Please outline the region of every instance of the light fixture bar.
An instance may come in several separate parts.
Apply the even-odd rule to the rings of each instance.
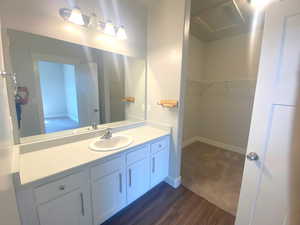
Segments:
[[[82,14],[82,13],[78,7],[74,7],[73,9],[65,8],[63,8],[59,9],[59,15],[65,20],[77,25],[83,26],[87,28],[93,29],[97,29],[101,28],[105,34],[112,36],[114,36],[121,40],[126,40],[127,38],[127,34],[124,26],[116,26],[110,21],[104,22],[97,19],[97,15],[93,13],[89,16]]]

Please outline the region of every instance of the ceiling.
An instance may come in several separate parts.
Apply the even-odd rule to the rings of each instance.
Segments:
[[[192,0],[191,15],[191,33],[203,41],[212,41],[240,34],[249,32],[251,25],[251,20],[253,16],[253,10],[247,0]]]

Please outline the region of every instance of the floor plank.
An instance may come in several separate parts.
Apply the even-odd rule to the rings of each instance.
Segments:
[[[164,183],[162,183],[156,187],[151,191],[120,212],[116,215],[104,223],[102,225],[233,225],[234,223],[235,217],[228,213],[218,208],[206,200],[198,196],[184,187],[182,186],[176,190]]]

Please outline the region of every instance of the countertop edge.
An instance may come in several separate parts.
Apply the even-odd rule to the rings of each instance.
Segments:
[[[85,167],[90,165],[98,161],[107,159],[116,155],[121,154],[134,148],[163,137],[172,135],[171,134],[171,129],[165,128],[167,129],[160,129],[160,130],[165,132],[165,133],[154,138],[150,138],[149,140],[145,140],[136,144],[133,143],[133,144],[123,149],[118,150],[113,152],[110,154],[103,156],[99,156],[99,158],[88,161],[83,161],[82,163],[74,164],[74,166],[62,170],[55,173],[51,173],[46,175],[42,177],[37,177],[33,179],[28,179],[22,180],[22,177],[20,173],[20,169],[19,165],[20,161],[20,154],[18,149],[15,149],[15,160],[13,173],[15,177],[15,180],[19,187],[26,187],[42,181],[42,180],[49,179],[53,177],[59,176],[60,174],[71,173],[71,171]],[[158,127],[154,126],[148,125],[148,127],[159,129]],[[128,130],[124,130],[122,131],[126,131]]]

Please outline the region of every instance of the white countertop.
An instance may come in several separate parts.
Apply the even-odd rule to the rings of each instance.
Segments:
[[[19,162],[18,171],[21,184],[26,184],[45,178],[88,163],[119,153],[128,149],[147,142],[166,135],[170,135],[170,130],[161,129],[147,125],[118,132],[118,134],[125,134],[133,137],[133,143],[125,148],[116,151],[104,152],[98,152],[92,151],[87,147],[95,138],[88,139],[61,145],[37,151],[25,153],[19,155]]]

